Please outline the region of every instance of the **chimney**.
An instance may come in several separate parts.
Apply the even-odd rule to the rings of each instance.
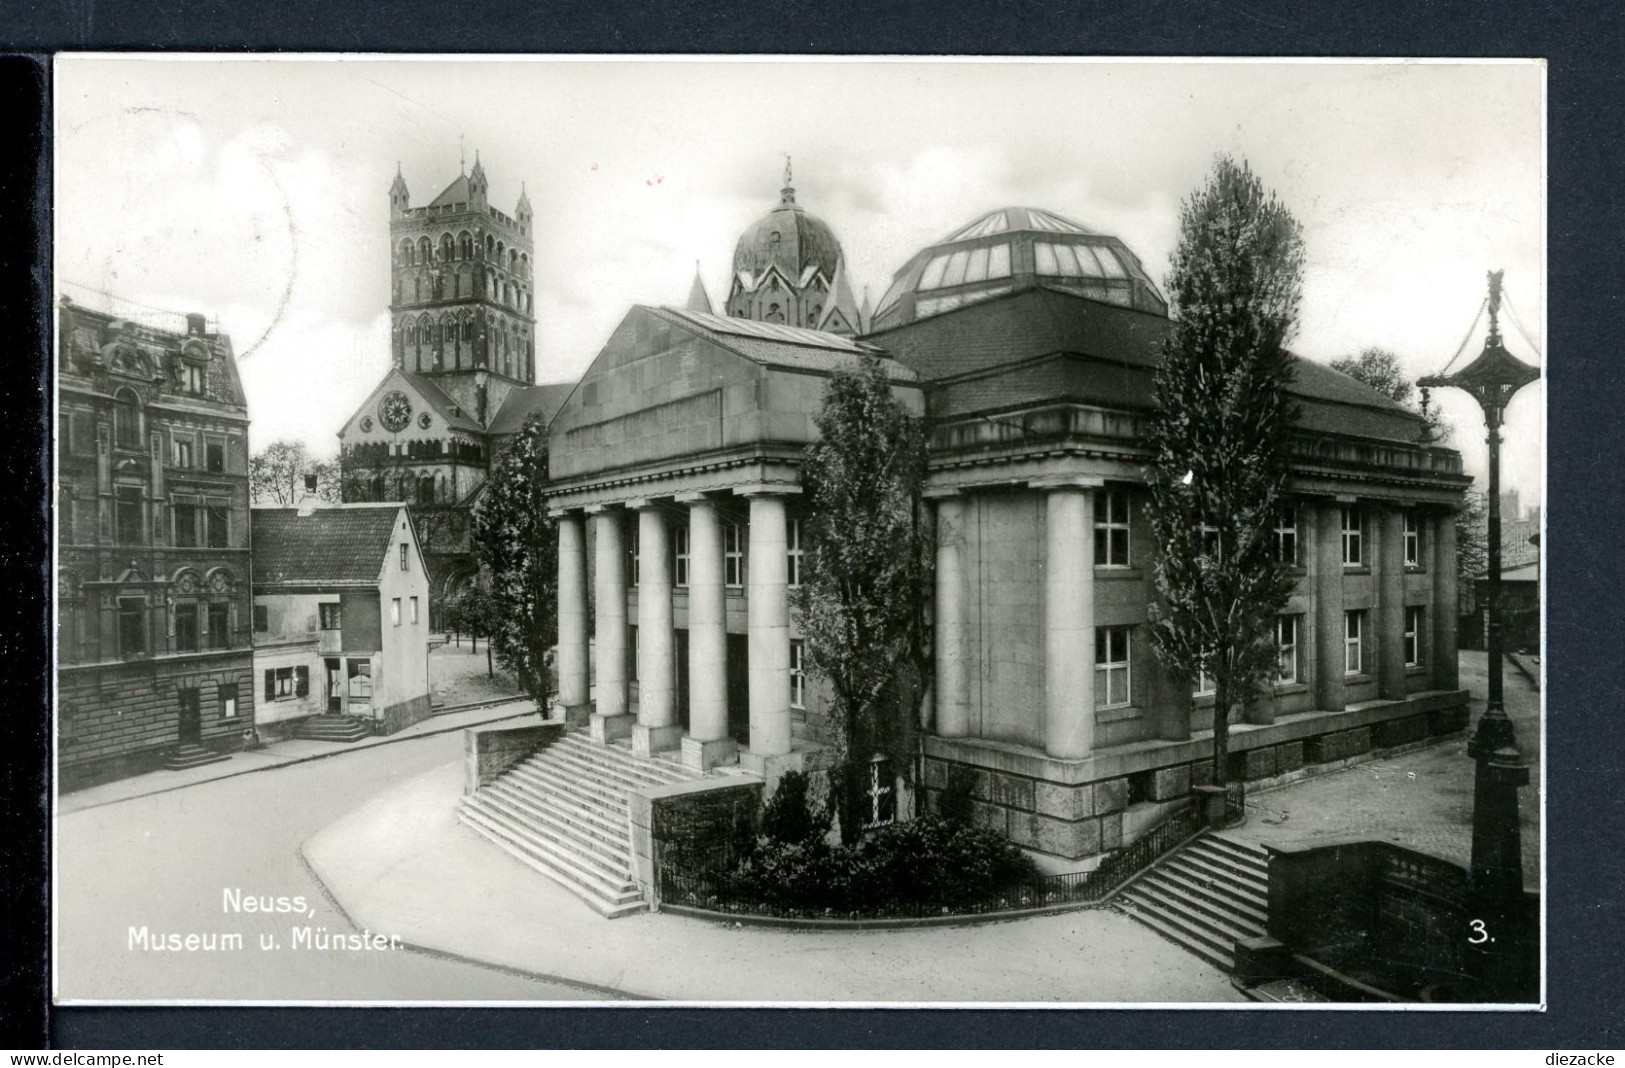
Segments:
[[[187,313],[186,318],[188,336],[201,336],[205,334],[206,324],[206,317],[199,313]]]
[[[298,507],[297,515],[301,518],[305,518],[311,516],[320,506],[321,501],[317,498],[309,497],[301,501]]]

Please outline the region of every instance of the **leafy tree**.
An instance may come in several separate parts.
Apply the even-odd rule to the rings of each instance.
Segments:
[[[1487,506],[1485,494],[1469,490],[1464,496],[1462,507],[1455,513],[1455,522],[1457,545],[1458,603],[1464,595],[1471,596],[1477,580],[1487,575],[1489,566],[1488,557]],[[1453,609],[1460,613],[1460,603]]]
[[[1186,681],[1204,673],[1214,688],[1214,784],[1226,782],[1229,711],[1250,700],[1276,671],[1275,620],[1290,595],[1294,579],[1276,558],[1274,528],[1289,473],[1288,438],[1294,414],[1287,392],[1293,372],[1286,344],[1294,328],[1301,295],[1304,252],[1300,227],[1291,214],[1244,164],[1221,155],[1203,186],[1181,206],[1181,232],[1168,281],[1174,320],[1153,385],[1154,411],[1150,423],[1150,517],[1155,547],[1154,578],[1161,601],[1151,607],[1151,639],[1159,659]]]
[[[1374,346],[1365,348],[1358,356],[1334,360],[1330,365],[1333,369],[1350,376],[1396,402],[1415,409],[1415,383],[1406,375],[1397,358],[1391,351]],[[1453,428],[1440,409],[1428,405],[1419,411],[1426,420],[1431,441],[1439,443],[1448,441],[1453,433]]]
[[[493,468],[474,512],[472,535],[474,550],[482,566],[482,589],[489,593],[475,596],[484,631],[501,664],[539,705],[545,702],[551,686],[549,652],[555,641],[556,616],[557,548],[556,523],[547,515],[546,494],[548,463],[546,420],[534,414],[510,443]]]
[[[926,475],[926,437],[923,422],[894,397],[880,360],[864,356],[859,367],[832,377],[817,421],[819,439],[805,449],[802,473],[809,514],[802,524],[810,566],[792,600],[799,614],[809,669],[828,682],[833,692],[830,801],[840,815],[842,841],[856,841],[865,821],[870,760],[882,754],[911,782],[918,713],[926,692],[929,652],[923,614],[929,583],[930,540],[922,521],[921,493]]]
[[[306,488],[314,481],[314,496],[327,503],[339,503],[341,496],[337,466],[333,461],[316,459],[310,456],[304,442],[284,439],[272,443],[251,457],[249,466],[250,486],[253,502],[259,504],[295,505],[311,494]]]

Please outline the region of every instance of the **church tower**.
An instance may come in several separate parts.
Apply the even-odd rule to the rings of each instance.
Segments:
[[[725,307],[727,315],[778,324],[850,334],[859,332],[858,311],[845,276],[843,251],[831,228],[797,203],[788,157],[779,204],[745,230],[736,246],[733,277]]]
[[[408,373],[429,376],[469,417],[486,426],[511,389],[535,382],[535,341],[532,208],[523,189],[512,217],[493,207],[488,202],[489,181],[477,154],[475,163],[425,206],[412,207],[405,180],[398,171],[390,190],[390,227],[392,252],[391,339],[393,365]]]

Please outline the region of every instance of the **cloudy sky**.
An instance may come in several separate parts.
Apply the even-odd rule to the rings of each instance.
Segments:
[[[735,238],[778,199],[785,154],[793,155],[798,201],[835,228],[855,282],[877,300],[908,255],[986,210],[1005,204],[1039,205],[1126,240],[1160,281],[1176,238],[1178,207],[1220,151],[1246,158],[1303,223],[1309,252],[1303,314],[1294,349],[1321,361],[1384,345],[1415,375],[1437,371],[1459,348],[1483,296],[1485,270],[1504,267],[1512,302],[1533,343],[1509,327],[1512,349],[1543,365],[1545,319],[1543,68],[1530,64],[477,61],[180,59],[68,57],[57,62],[56,265],[62,293],[104,307],[111,291],[125,314],[203,311],[234,339],[249,394],[255,446],[290,436],[332,455],[336,431],[388,367],[388,188],[399,164],[416,204],[427,203],[480,153],[496,207],[511,213],[524,182],[536,212],[538,367],[542,380],[568,380],[583,371],[631,303],[681,303],[698,264],[714,301],[724,295]],[[1545,391],[1536,383],[1512,404],[1504,478],[1531,504],[1541,500]],[[1482,420],[1470,399],[1437,391],[1471,472],[1483,473]]]

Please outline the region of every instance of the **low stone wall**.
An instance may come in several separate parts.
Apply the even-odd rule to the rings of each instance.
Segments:
[[[927,809],[934,812],[955,768],[963,767],[971,777],[974,823],[999,832],[1026,848],[1072,861],[1126,845],[1124,811],[1138,802],[1173,802],[1212,782],[1212,736],[1176,741],[1147,742],[1098,751],[1083,760],[1060,761],[1028,748],[976,739],[925,737],[924,785]],[[1265,725],[1236,724],[1230,733],[1229,780],[1258,783],[1300,773],[1308,766],[1345,762],[1377,748],[1391,748],[1462,730],[1468,720],[1466,691],[1434,691],[1395,701],[1374,701],[1341,711],[1292,714]]]
[[[659,906],[659,880],[660,858],[691,847],[716,854],[753,835],[759,823],[765,786],[763,780],[753,779],[704,779],[634,790],[628,794],[635,873],[646,899],[656,911]]]
[[[465,794],[471,794],[538,750],[562,737],[566,726],[562,719],[518,725],[486,725],[465,728]]]
[[[374,723],[374,732],[386,736],[391,735],[429,718],[433,715],[431,696],[426,693],[415,698],[386,707],[379,718]]]

